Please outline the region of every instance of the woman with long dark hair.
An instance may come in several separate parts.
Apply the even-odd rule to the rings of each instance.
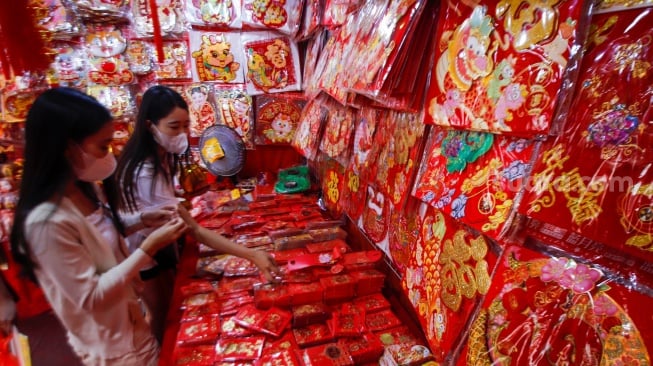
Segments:
[[[117,162],[110,150],[113,133],[112,117],[107,109],[90,96],[71,88],[54,88],[41,94],[30,109],[26,122],[24,169],[11,237],[12,254],[32,278],[38,281],[53,309],[67,331],[69,343],[86,365],[155,365],[158,358],[158,346],[149,329],[134,290],[140,269],[147,265],[157,250],[182,235],[187,228],[183,221],[168,211],[157,211],[134,215],[123,223],[116,214],[118,197],[111,175]],[[123,240],[123,234],[144,225],[162,225],[149,235],[133,253],[129,254]]]
[[[189,117],[188,106],[180,94],[167,86],[152,86],[144,93],[138,114],[134,132],[121,153],[116,172],[116,180],[122,186],[121,209],[130,212],[161,207],[179,203],[175,191],[175,176],[178,170],[179,155],[187,152],[188,148]],[[214,232],[199,225],[181,204],[177,210],[190,228],[189,233],[198,241],[223,252],[251,260],[268,280],[272,281],[278,276],[279,270],[271,255],[266,252],[241,246]],[[160,264],[145,272],[145,277],[152,279],[146,281],[145,298],[148,305],[153,310],[152,328],[160,339],[171,295],[174,272],[167,263],[174,262],[174,253],[167,256],[160,254],[156,257]],[[130,248],[138,246],[142,238],[146,237],[147,229],[129,237]]]

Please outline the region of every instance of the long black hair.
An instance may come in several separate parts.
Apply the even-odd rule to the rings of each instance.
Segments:
[[[149,159],[154,165],[154,177],[161,175],[170,185],[177,171],[179,163],[179,157],[174,154],[168,153],[166,162],[168,165],[167,169],[162,168],[164,163],[158,153],[158,145],[152,134],[149,123],[158,125],[161,119],[167,116],[177,107],[188,111],[188,105],[181,95],[169,87],[158,85],[150,88],[144,93],[136,120],[136,124],[132,135],[120,154],[116,172],[116,180],[121,185],[120,206],[123,210],[135,211],[138,209],[135,197],[146,192],[137,192],[137,183],[135,179],[139,174],[144,162]],[[150,192],[153,192],[157,180],[153,178]]]
[[[25,129],[24,164],[19,197],[15,212],[14,221],[10,237],[11,248],[15,261],[21,265],[24,271],[31,279],[35,280],[33,271],[35,266],[25,235],[25,222],[31,210],[43,202],[53,199],[58,204],[63,196],[66,185],[74,175],[72,167],[66,155],[66,150],[71,142],[79,144],[86,138],[96,133],[113,119],[109,111],[94,98],[74,89],[61,87],[47,90],[38,97],[28,112]],[[103,184],[104,192],[113,214],[114,223],[120,232],[124,231],[116,213],[118,197],[115,183],[109,178]],[[100,202],[91,183],[76,181],[77,186],[91,199]]]

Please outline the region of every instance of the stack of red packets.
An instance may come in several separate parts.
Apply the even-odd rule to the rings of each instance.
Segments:
[[[289,225],[298,223],[292,213],[313,209],[306,198],[283,197],[283,202],[275,201],[255,202],[249,211],[235,211],[223,221],[222,228],[230,224],[241,225],[245,222],[258,222],[246,227],[223,231],[227,236],[229,231],[238,232],[235,241],[247,246],[252,241],[261,243],[266,236],[271,242],[261,247],[270,251],[285,273],[279,283],[265,283],[251,264],[236,257],[200,251],[195,276],[210,273],[212,277],[194,278],[179,288],[181,294],[180,324],[171,365],[354,365],[379,364],[381,357],[398,365],[415,365],[431,360],[431,355],[423,341],[405,328],[382,293],[386,275],[376,268],[383,256],[380,251],[353,251],[344,239],[346,235],[337,221],[330,221],[320,215],[300,227]],[[387,350],[392,346],[395,350],[426,349],[423,357],[407,359],[399,352]],[[261,227],[270,226],[266,218],[274,216],[274,222],[288,224],[285,228],[258,233]],[[216,221],[214,216],[206,219]],[[273,215],[264,215],[277,210]]]

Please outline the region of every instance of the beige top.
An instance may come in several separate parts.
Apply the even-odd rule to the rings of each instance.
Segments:
[[[77,353],[102,358],[116,358],[135,351],[134,343],[134,323],[140,323],[143,316],[131,283],[137,278],[140,269],[152,259],[140,249],[119,263],[112,249],[103,236],[74,205],[69,199],[64,198],[58,206],[50,202],[43,203],[32,210],[26,221],[26,238],[37,266],[35,274],[54,311],[68,331],[69,342]],[[125,246],[122,237],[118,236],[121,242],[117,245]]]

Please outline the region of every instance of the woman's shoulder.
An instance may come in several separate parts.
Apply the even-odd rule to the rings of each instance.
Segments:
[[[26,219],[26,226],[37,224],[40,225],[44,225],[48,223],[60,223],[65,221],[69,221],[76,216],[73,210],[69,207],[70,205],[65,199],[60,202],[47,201],[38,205],[31,210]]]

